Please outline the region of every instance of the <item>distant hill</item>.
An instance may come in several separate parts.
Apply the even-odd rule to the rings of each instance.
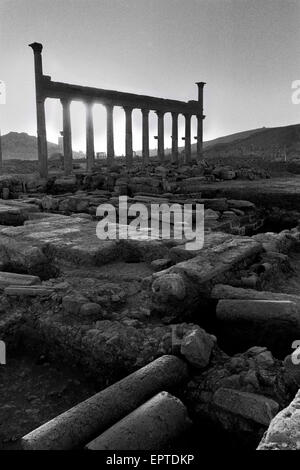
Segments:
[[[7,134],[2,136],[2,151],[4,160],[12,160],[16,159],[23,160],[29,160],[33,161],[38,159],[37,152],[37,138],[26,133],[11,132]],[[48,142],[48,155],[50,158],[51,154],[58,153],[60,150],[58,145],[50,142]],[[74,157],[78,158],[82,157],[79,152],[74,152]]]
[[[250,155],[262,156],[267,159],[273,159],[278,154],[286,152],[288,159],[300,158],[300,124],[295,125],[269,128],[264,127],[228,135],[204,142],[204,150],[205,158],[224,157],[246,157]],[[3,160],[37,160],[37,138],[24,133],[10,132],[2,137]],[[48,155],[54,154],[59,152],[59,146],[48,141]],[[74,158],[82,158],[84,155],[78,152],[73,152]],[[153,156],[157,154],[157,149],[150,149],[150,155]],[[192,153],[196,153],[196,142],[192,146]],[[166,155],[172,153],[170,149],[165,150]],[[184,151],[184,147],[180,147],[180,151]],[[137,151],[136,154],[141,155],[141,151]]]
[[[300,124],[294,125],[268,128],[264,127],[232,134],[204,142],[203,146],[205,157],[215,157],[224,156],[239,157],[252,155],[263,156],[267,159],[271,159],[275,158],[277,154],[282,156],[285,152],[288,158],[300,158]],[[196,143],[192,145],[192,153],[196,153]],[[179,149],[184,151],[184,146]]]
[[[205,154],[210,156],[215,153],[220,152],[231,152],[232,150],[236,150],[243,146],[246,154],[255,147],[257,146],[265,148],[289,146],[294,145],[297,141],[300,142],[300,125],[294,125],[292,126],[288,126],[273,128],[268,128],[264,127],[245,131],[223,136],[203,143]],[[157,154],[157,149],[150,149],[150,155],[153,156]],[[196,153],[196,143],[192,143],[192,153]],[[167,155],[171,153],[171,149],[165,149],[165,154]],[[179,146],[179,152],[184,151],[184,146]],[[137,154],[141,155],[142,151],[138,151]]]
[[[222,140],[211,145],[206,146],[205,151],[205,158],[214,157],[235,157],[246,158],[250,156],[255,156],[260,157],[268,161],[272,160],[281,159],[291,160],[300,158],[300,124],[273,128],[264,128],[253,132],[248,135],[244,134],[242,137],[237,134],[238,138],[234,139],[234,135],[230,136],[230,140]]]
[[[204,142],[203,146],[205,150],[215,145],[231,143],[235,141],[245,139],[251,136],[256,133],[265,132],[267,128],[265,127],[261,127],[263,128],[254,129],[236,133],[224,136],[208,141]],[[196,148],[196,143],[191,146]]]

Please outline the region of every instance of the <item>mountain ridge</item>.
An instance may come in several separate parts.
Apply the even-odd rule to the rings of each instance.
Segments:
[[[300,154],[300,124],[276,127],[265,127],[252,129],[222,136],[203,143],[205,157],[222,153],[243,153],[247,154],[256,148],[263,152],[270,151],[275,148],[280,148],[292,154]],[[37,138],[24,132],[10,132],[2,136],[2,148],[3,160],[27,160],[32,161],[37,160]],[[60,153],[60,148],[58,144],[48,142],[48,153],[49,157],[54,154]],[[74,159],[84,157],[83,153],[73,151]],[[150,156],[156,155],[157,149],[150,149]],[[196,142],[192,146],[192,153],[196,153]],[[171,149],[165,149],[166,156],[171,153]],[[185,147],[180,147],[178,151],[183,152]],[[135,153],[141,156],[141,149]]]

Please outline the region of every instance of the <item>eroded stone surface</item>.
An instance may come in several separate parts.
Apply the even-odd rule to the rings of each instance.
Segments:
[[[300,392],[299,390],[294,399],[288,407],[279,412],[271,422],[269,427],[258,447],[258,450],[300,450]]]
[[[198,327],[194,327],[191,332],[187,333],[183,338],[181,344],[180,352],[191,365],[199,369],[204,368],[209,364],[209,362],[212,350],[216,342],[216,338],[211,335],[207,334],[204,330]]]
[[[232,357],[228,357],[216,349],[213,355],[210,369],[201,372],[188,384],[187,393],[187,400],[192,413],[200,423],[202,419],[212,420],[216,425],[242,442],[252,437],[257,442],[278,410],[286,404],[289,399],[289,395],[286,385],[281,361],[276,360],[266,348],[260,347],[254,347],[242,354],[237,354]]]

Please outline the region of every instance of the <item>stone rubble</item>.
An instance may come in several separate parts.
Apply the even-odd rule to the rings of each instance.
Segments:
[[[260,450],[300,450],[300,392],[299,390],[291,403],[273,418],[257,449]]]
[[[164,355],[174,354],[189,371],[190,376],[188,385],[177,391],[194,425],[201,427],[202,420],[244,444],[248,439],[255,448],[274,416],[287,406],[300,383],[298,371],[291,362],[291,342],[298,339],[300,299],[296,293],[272,292],[274,280],[294,275],[290,260],[290,253],[299,251],[300,233],[297,223],[277,233],[260,231],[265,223],[277,221],[283,216],[278,208],[268,212],[252,202],[232,195],[207,197],[207,186],[213,182],[255,177],[254,173],[204,164],[177,167],[167,164],[127,170],[121,165],[86,175],[75,174],[71,177],[49,178],[46,185],[40,183],[28,185],[29,195],[0,201],[0,253],[1,259],[0,288],[1,306],[0,337],[9,344],[29,338],[49,361],[59,360],[79,366],[87,376],[104,376],[103,389],[121,378],[142,368]],[[106,202],[117,208],[119,195],[126,195],[129,203],[157,204],[190,203],[195,215],[195,203],[204,204],[205,235],[204,248],[193,251],[186,250],[185,240],[151,240],[144,233],[139,240],[100,240],[96,238],[97,206]],[[297,213],[290,213],[288,224],[297,220]],[[126,415],[145,403],[144,397],[142,402],[127,410]],[[91,436],[79,445],[85,445],[96,436]],[[148,399],[165,389],[159,387]],[[111,444],[104,431],[102,439]]]

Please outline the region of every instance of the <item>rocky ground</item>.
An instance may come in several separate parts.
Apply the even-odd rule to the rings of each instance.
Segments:
[[[289,191],[289,185],[282,186],[275,180],[268,180],[269,190],[262,186],[272,202],[267,205],[238,196],[231,178],[239,177],[228,169],[218,173],[205,164],[181,170],[162,166],[125,175],[119,168],[108,173],[52,179],[25,185],[17,179],[11,179],[0,203],[0,310],[0,338],[7,343],[7,366],[0,366],[2,389],[8,391],[1,407],[1,422],[10,421],[9,427],[2,425],[0,433],[3,447],[18,446],[18,438],[87,397],[164,355],[177,355],[189,365],[189,379],[180,397],[192,419],[195,432],[203,432],[203,426],[227,445],[237,445],[255,450],[272,419],[290,403],[298,389],[300,379],[298,368],[291,363],[292,343],[300,336],[299,255],[300,244],[299,215],[296,202],[299,195],[295,183],[288,196],[291,207],[273,201],[280,201],[280,191]],[[185,240],[151,240],[142,233],[139,240],[99,240],[96,236],[97,206],[105,201],[117,207],[119,195],[127,194],[129,203],[202,203],[205,209],[205,243],[203,249],[190,252],[185,247]],[[272,440],[267,433],[262,445],[272,449]],[[219,197],[213,184],[220,185],[225,190]],[[207,182],[230,179],[231,188],[223,182]],[[286,447],[297,445],[290,441]],[[14,192],[20,197],[12,199]]]
[[[83,380],[80,373],[69,366],[63,366],[54,362],[50,364],[44,355],[33,354],[29,355],[27,351],[9,352],[8,365],[0,367],[0,400],[1,414],[0,437],[0,450],[11,450],[18,449],[20,438],[25,434],[41,424],[49,420],[99,390],[96,384]]]

